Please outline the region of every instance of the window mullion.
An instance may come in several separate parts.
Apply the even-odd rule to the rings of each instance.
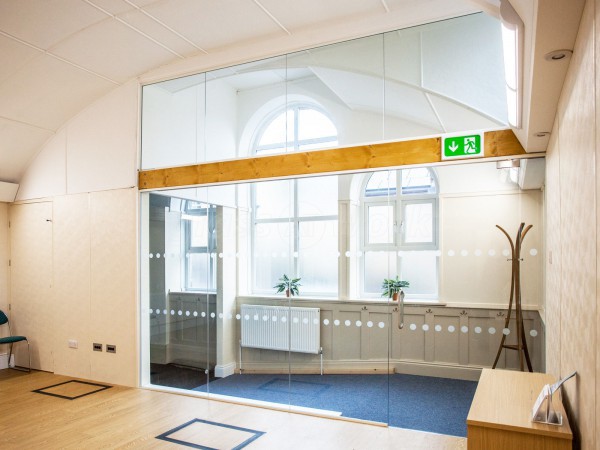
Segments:
[[[294,127],[293,132],[294,134],[293,138],[294,144],[294,151],[298,151],[299,149],[299,128],[298,124],[299,118],[299,107],[297,106],[295,107],[294,108]]]
[[[294,251],[292,255],[293,265],[293,269],[295,277],[299,277],[299,264],[300,254],[299,250],[300,244],[299,239],[300,229],[299,231],[300,224],[299,220],[298,191],[298,181],[296,178],[293,183],[293,191],[294,215],[293,219],[294,223]],[[297,253],[298,257],[294,257]]]

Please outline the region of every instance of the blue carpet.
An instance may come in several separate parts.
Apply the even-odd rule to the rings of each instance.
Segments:
[[[226,395],[277,403],[342,412],[342,416],[387,423],[391,426],[464,437],[466,433],[466,419],[478,382],[451,379],[399,374],[387,375],[294,375],[271,375],[237,374],[210,382],[210,393]],[[205,385],[195,390],[206,390]]]

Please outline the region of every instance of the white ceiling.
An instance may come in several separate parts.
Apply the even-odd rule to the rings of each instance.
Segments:
[[[28,165],[46,141],[71,118],[89,104],[130,79],[138,77],[144,82],[220,67],[324,44],[480,11],[496,14],[499,0],[158,0],[0,0],[0,181],[18,183]],[[584,0],[556,0],[550,3],[527,0],[511,0],[526,24],[525,73],[525,123],[519,136],[524,144],[530,141],[531,133],[550,130],[566,67],[545,66],[542,52],[562,48],[572,48]],[[540,96],[536,86],[536,76],[541,78],[546,96]],[[545,141],[531,142],[531,149],[547,145]]]

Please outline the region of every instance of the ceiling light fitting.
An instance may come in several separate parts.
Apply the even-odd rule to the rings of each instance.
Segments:
[[[553,61],[557,61],[569,59],[572,54],[572,50],[566,49],[561,49],[559,50],[555,50],[548,53],[544,55],[545,60],[552,62]]]

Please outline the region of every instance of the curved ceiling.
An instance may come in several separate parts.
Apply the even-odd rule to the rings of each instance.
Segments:
[[[70,119],[92,102],[133,78],[148,82],[283,53],[484,10],[494,15],[500,0],[305,0],[301,2],[287,0],[0,0],[0,181],[18,183],[28,165],[48,139]],[[561,0],[562,9],[553,2],[555,12],[543,10],[551,23],[560,14],[561,26],[569,28],[563,37],[562,48],[572,48],[583,2]],[[530,0],[512,0],[527,26],[538,34],[545,29],[556,46],[556,23],[552,34],[544,25],[537,10],[531,11]],[[526,55],[525,64],[532,64],[537,46],[532,32],[529,36],[530,56]],[[564,73],[554,82],[557,100]],[[564,20],[565,15],[574,18],[570,22]]]

